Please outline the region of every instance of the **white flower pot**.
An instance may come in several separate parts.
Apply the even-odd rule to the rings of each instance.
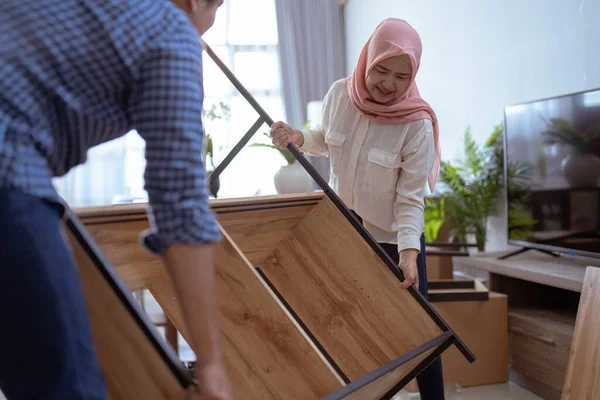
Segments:
[[[566,157],[562,163],[562,169],[566,180],[570,187],[597,187],[600,179],[600,158],[593,154],[574,154]]]
[[[309,188],[311,178],[304,168],[299,162],[295,161],[294,163],[281,167],[274,176],[274,184],[278,194],[304,193],[310,191]]]

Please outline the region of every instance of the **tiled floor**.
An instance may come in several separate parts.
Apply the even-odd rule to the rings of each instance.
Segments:
[[[446,400],[502,400],[541,400],[542,398],[518,386],[511,383],[502,384],[465,388],[446,388]],[[420,400],[418,393],[412,394],[404,391],[392,400]]]

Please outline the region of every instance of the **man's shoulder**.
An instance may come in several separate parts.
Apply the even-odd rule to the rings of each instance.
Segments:
[[[119,11],[119,16],[115,15],[114,10],[109,11],[113,16],[109,30],[115,45],[136,58],[142,57],[150,51],[158,49],[169,49],[173,51],[187,51],[191,45],[194,50],[200,49],[198,35],[186,14],[170,0],[109,0]],[[103,9],[111,8],[104,4]]]

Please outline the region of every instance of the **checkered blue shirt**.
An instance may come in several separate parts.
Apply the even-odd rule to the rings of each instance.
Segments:
[[[34,196],[58,201],[59,197],[52,183],[52,177],[62,176],[75,166],[85,162],[88,149],[136,129],[146,143],[145,188],[149,197],[149,216],[152,228],[142,236],[142,242],[153,253],[160,254],[173,243],[204,243],[218,241],[221,237],[215,217],[209,206],[202,153],[203,127],[201,117],[203,96],[201,48],[198,35],[186,15],[168,0],[0,0],[0,187],[15,189]]]

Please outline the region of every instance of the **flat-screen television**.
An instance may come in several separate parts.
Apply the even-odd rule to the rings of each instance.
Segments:
[[[508,222],[508,243],[531,249],[600,258],[600,89],[558,96],[505,107],[504,137],[505,185],[506,207]]]

